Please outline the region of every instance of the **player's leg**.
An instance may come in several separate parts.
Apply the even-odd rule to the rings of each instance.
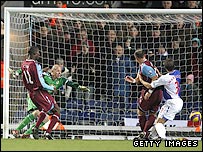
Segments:
[[[156,114],[159,108],[159,106],[162,100],[162,90],[158,89],[154,90],[154,91],[150,97],[148,101],[146,101],[148,106],[147,108],[149,111],[149,115],[144,127],[143,132],[147,135],[144,137],[148,138],[149,133],[149,129],[153,126],[156,118]]]
[[[53,140],[53,137],[51,136],[51,132],[56,123],[59,121],[60,113],[60,109],[57,103],[55,103],[54,109],[50,110],[54,113],[53,114],[50,120],[50,123],[47,130],[45,132],[45,139]]]
[[[137,139],[140,140],[145,139],[146,132],[145,134],[144,130],[147,119],[146,114],[147,113],[149,108],[148,103],[145,99],[144,101],[144,95],[146,92],[146,90],[142,89],[140,98],[138,100],[138,108],[137,112],[140,126],[142,132],[138,135]]]
[[[155,128],[158,135],[161,139],[166,139],[166,130],[164,124],[167,120],[171,120],[172,121],[175,117],[175,115],[181,111],[183,104],[183,103],[182,99],[178,98],[180,99],[170,99],[166,101],[166,102],[162,107],[159,113],[157,123],[156,121]]]
[[[149,135],[148,134],[148,139],[151,140],[152,140],[158,137],[158,134],[157,134],[155,126],[153,126]]]
[[[162,118],[158,118],[158,119],[155,125],[155,128],[158,135],[158,138],[165,140],[166,138],[166,130],[164,124],[167,120],[168,119]]]
[[[30,136],[29,135],[33,133],[32,130],[36,125],[36,123],[35,123],[26,131],[25,131],[22,137],[22,138],[26,138]],[[49,121],[49,117],[47,114],[45,118],[43,121],[40,125],[39,128],[40,128],[46,123]],[[38,116],[40,113],[39,111]]]
[[[156,113],[154,113],[150,112],[147,120],[144,127],[143,131],[145,134],[145,138],[148,138],[149,132],[149,130],[153,125],[156,118]]]
[[[54,99],[47,91],[43,90],[36,90],[34,94],[32,95],[34,96],[30,96],[33,102],[38,108],[40,112],[38,119],[36,123],[36,125],[33,129],[32,132],[33,130],[33,135],[34,139],[39,139],[39,134],[38,136],[39,128],[39,127],[42,122],[45,118],[47,114],[46,113],[51,110],[54,106],[53,102],[54,100]]]
[[[138,100],[138,107],[137,111],[140,127],[142,132],[144,129],[144,128],[146,121],[146,116],[145,112],[148,112],[146,111],[145,110],[147,106],[147,104],[143,97],[144,97],[145,92],[144,88],[141,92],[141,95],[139,99]]]
[[[17,130],[13,130],[12,132],[14,136],[14,137],[18,138],[16,137],[20,137],[20,133],[19,135],[21,129],[22,129],[35,119],[37,116],[37,108],[32,101],[29,96],[29,93],[27,96],[28,112],[29,113],[22,121],[16,129]],[[31,112],[33,113],[30,113]]]
[[[12,134],[15,136],[13,137],[19,138],[20,137],[20,133],[19,135],[21,129],[22,129],[26,126],[36,118],[32,113],[31,113],[27,115],[18,126],[15,131],[14,129],[12,132]]]

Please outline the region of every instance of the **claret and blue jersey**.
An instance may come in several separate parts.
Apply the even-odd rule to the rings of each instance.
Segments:
[[[155,71],[151,62],[147,60],[145,62],[141,64],[138,72],[139,73],[141,74],[143,80],[147,82],[151,83],[152,78],[157,75]]]

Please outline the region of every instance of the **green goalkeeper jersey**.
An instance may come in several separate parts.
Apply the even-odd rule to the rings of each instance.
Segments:
[[[68,79],[64,77],[60,77],[56,79],[53,79],[50,73],[46,72],[44,72],[43,75],[45,81],[48,85],[52,85],[56,87],[57,90],[63,86],[64,85],[71,86],[73,88],[78,89],[79,85],[77,82],[69,81]],[[49,93],[53,93],[53,91],[49,91]]]
[[[77,82],[70,81],[66,78],[64,77],[60,77],[56,79],[53,79],[50,73],[48,72],[44,72],[43,75],[45,82],[46,83],[49,85],[51,85],[55,86],[57,90],[64,85],[70,86],[76,89],[78,89],[79,85]],[[28,107],[28,112],[29,110],[33,110],[37,109],[37,108],[30,98],[28,93],[27,99]],[[22,70],[20,69],[19,69],[15,71],[15,74],[18,75],[22,74]],[[47,91],[51,94],[54,92],[52,91]]]

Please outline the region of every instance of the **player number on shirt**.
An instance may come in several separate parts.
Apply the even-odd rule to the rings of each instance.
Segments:
[[[25,70],[27,71],[23,71],[25,78],[27,82],[27,84],[33,84],[33,80],[32,82],[31,77],[29,71]]]
[[[179,89],[180,90],[178,81],[175,82],[176,88],[177,91],[176,92],[177,95],[179,93]]]

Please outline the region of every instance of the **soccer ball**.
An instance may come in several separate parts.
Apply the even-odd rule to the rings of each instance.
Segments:
[[[197,122],[201,120],[201,113],[197,111],[192,111],[189,117],[190,120],[194,122]]]

